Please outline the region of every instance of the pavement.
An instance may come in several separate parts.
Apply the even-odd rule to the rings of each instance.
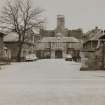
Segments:
[[[41,60],[34,62],[13,63],[11,65],[3,66],[1,70],[0,71],[0,105],[105,105],[105,71],[80,71],[80,69],[81,63],[69,62],[62,59],[56,59],[48,60],[44,59],[46,60]]]

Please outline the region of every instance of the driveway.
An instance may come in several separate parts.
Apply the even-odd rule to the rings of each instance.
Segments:
[[[10,65],[2,67],[2,70],[0,70],[0,105],[105,105],[105,72],[103,71],[81,71],[79,70],[81,65],[80,63],[70,62],[68,62],[62,59],[55,59],[50,60],[41,60],[34,62],[17,63],[13,63]]]

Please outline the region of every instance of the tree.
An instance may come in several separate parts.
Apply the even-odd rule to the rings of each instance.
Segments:
[[[2,15],[0,18],[1,28],[9,31],[13,31],[13,30],[19,35],[18,39],[19,47],[18,45],[19,49],[17,56],[17,61],[21,61],[21,53],[23,45],[25,41],[25,39],[27,36],[27,32],[31,30],[33,29],[31,28],[37,27],[41,26],[39,25],[41,24],[45,21],[44,20],[41,16],[41,15],[43,11],[42,9],[38,8],[32,8],[32,4],[30,0],[14,0],[13,2],[9,1],[8,0],[6,4],[3,8]]]

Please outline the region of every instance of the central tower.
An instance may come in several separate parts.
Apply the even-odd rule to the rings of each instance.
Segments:
[[[64,36],[65,26],[65,19],[64,15],[57,15],[57,25],[56,32],[56,36]]]

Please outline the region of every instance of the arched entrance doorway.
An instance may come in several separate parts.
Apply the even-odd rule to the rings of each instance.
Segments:
[[[62,50],[56,50],[55,53],[55,58],[62,58],[63,56]]]

